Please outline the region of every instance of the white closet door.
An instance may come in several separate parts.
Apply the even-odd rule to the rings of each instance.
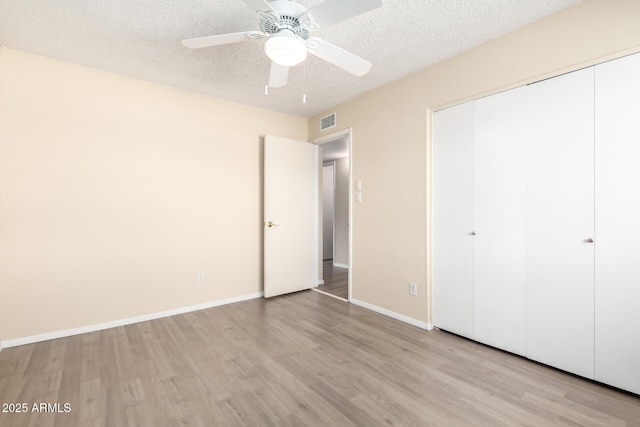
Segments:
[[[466,337],[473,338],[473,238],[471,234],[473,230],[473,103],[470,102],[436,112],[433,115],[433,246],[433,269],[432,320],[435,326]]]
[[[640,166],[640,54],[596,66],[596,221],[595,374],[597,380],[634,392],[640,393],[640,295]]]
[[[594,244],[587,241],[594,237],[594,94],[593,67],[528,86],[528,97],[527,206],[527,357],[588,378],[594,378]]]
[[[474,104],[475,130],[474,147],[474,225],[476,233],[474,240],[474,338],[478,341],[522,355],[526,352],[526,136],[526,113],[526,86],[476,100]]]

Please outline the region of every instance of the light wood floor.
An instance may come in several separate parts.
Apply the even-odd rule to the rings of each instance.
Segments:
[[[319,286],[318,289],[344,299],[348,299],[348,269],[334,266],[333,264],[333,260],[323,260],[323,276],[324,284]]]
[[[4,403],[70,403],[71,413],[36,413],[16,414],[0,413],[0,426],[218,426],[370,426],[393,425],[422,426],[519,426],[609,426],[640,425],[640,398],[544,366],[437,330],[427,332],[316,292],[308,291],[267,300],[259,299],[83,335],[6,349],[0,353],[0,400]]]

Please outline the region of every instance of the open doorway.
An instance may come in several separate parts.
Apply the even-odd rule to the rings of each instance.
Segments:
[[[318,250],[320,264],[318,274],[319,280],[316,290],[347,301],[350,299],[350,224],[351,212],[350,193],[351,183],[350,132],[324,137],[322,141],[315,141],[318,145],[318,159],[321,166],[318,182],[318,209],[319,213],[318,236]]]

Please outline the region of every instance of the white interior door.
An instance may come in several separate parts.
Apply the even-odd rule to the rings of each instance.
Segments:
[[[434,326],[473,339],[473,157],[473,101],[463,104],[438,111],[433,114],[433,236],[433,289],[432,316]]]
[[[310,143],[267,135],[265,136],[264,161],[264,296],[269,297],[311,288],[313,284],[313,226],[314,146]]]
[[[638,162],[640,155],[640,55],[634,55],[596,66],[596,220],[595,341],[595,379],[640,394],[640,335],[637,328],[640,323],[640,223],[640,169]]]
[[[476,232],[474,239],[474,339],[522,355],[526,353],[526,132],[526,86],[476,100],[474,104],[474,228]]]
[[[530,85],[528,90],[527,205],[527,357],[588,378],[594,378],[594,244],[588,240],[594,238],[594,94],[593,67]]]

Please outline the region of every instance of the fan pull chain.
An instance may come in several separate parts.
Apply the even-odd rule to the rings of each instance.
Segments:
[[[306,61],[304,61],[303,64],[303,82],[307,83],[306,82]],[[306,104],[306,93],[303,93],[302,100],[303,104]]]

